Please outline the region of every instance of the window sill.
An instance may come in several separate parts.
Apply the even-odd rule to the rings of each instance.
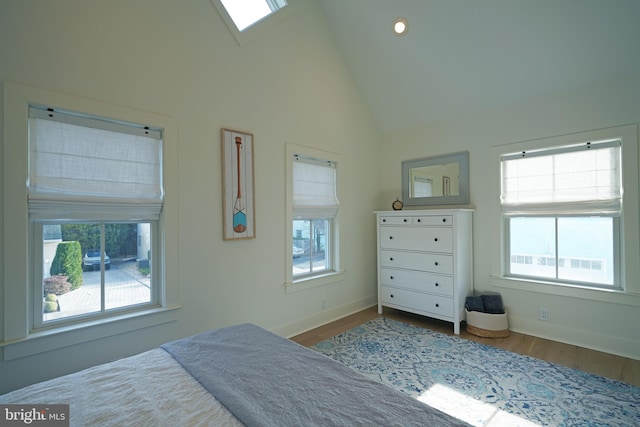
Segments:
[[[321,286],[332,284],[343,280],[345,270],[336,271],[316,276],[300,279],[284,284],[286,293],[290,293]]]
[[[36,331],[21,339],[13,341],[0,343],[0,347],[4,350],[4,361],[11,360],[61,348],[77,344],[84,343],[111,336],[172,322],[177,320],[177,312],[180,306],[156,308],[95,320]]]
[[[584,299],[617,304],[621,304],[640,307],[640,295],[617,289],[588,288],[583,286],[553,283],[529,279],[495,276],[491,276],[491,283],[496,287],[529,292]]]

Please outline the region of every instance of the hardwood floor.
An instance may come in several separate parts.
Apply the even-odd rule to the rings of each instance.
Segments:
[[[507,338],[484,338],[475,336],[466,332],[463,326],[460,337],[544,360],[635,385],[640,387],[640,361],[544,339],[513,332]],[[310,346],[368,321],[378,316],[377,307],[372,307],[299,335],[290,338],[294,341],[305,346]],[[448,334],[453,336],[453,329],[450,323],[391,309],[385,308],[383,316],[387,318],[396,320]]]

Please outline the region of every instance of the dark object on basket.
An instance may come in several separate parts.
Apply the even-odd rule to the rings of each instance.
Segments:
[[[508,322],[507,315],[502,300],[501,295],[497,294],[484,295],[467,297],[465,301],[466,319],[467,324],[466,329],[468,333],[482,337],[493,338],[500,338],[509,336]]]
[[[497,314],[504,314],[505,312],[502,300],[501,295],[481,295],[482,301],[484,308],[484,313]]]
[[[467,296],[465,300],[465,308],[469,311],[473,311],[484,312],[485,308],[483,302],[482,297],[478,296]]]

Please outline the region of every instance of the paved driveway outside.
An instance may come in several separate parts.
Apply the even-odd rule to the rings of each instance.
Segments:
[[[150,298],[150,278],[140,273],[137,269],[135,261],[121,262],[112,261],[111,268],[105,271],[105,309],[115,308],[138,303],[148,302]],[[83,273],[83,285],[75,290],[59,296],[58,300],[60,307],[60,312],[44,313],[44,321],[100,311],[101,307],[100,271],[88,271]]]

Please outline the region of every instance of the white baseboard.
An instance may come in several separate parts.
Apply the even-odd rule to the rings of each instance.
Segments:
[[[290,323],[271,329],[271,331],[277,334],[288,338],[308,331],[315,328],[322,326],[373,306],[377,304],[377,296],[376,294],[329,309],[320,311],[309,316],[302,318]]]
[[[515,316],[509,314],[509,328],[511,331],[564,343],[633,359],[640,360],[640,342],[610,335],[603,334],[581,329],[572,328],[552,323]]]

